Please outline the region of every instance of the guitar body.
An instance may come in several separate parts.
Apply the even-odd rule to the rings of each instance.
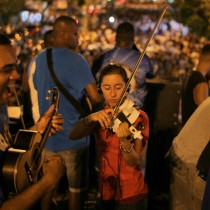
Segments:
[[[17,194],[21,192],[27,188],[33,183],[37,181],[38,176],[42,163],[42,157],[37,157],[37,155],[40,151],[39,150],[39,146],[42,138],[41,134],[35,131],[20,130],[17,135],[14,142],[14,147],[9,149],[6,153],[4,157],[4,161],[2,170],[3,178],[4,183],[7,183],[5,191],[9,195]]]
[[[23,191],[38,180],[38,176],[40,175],[40,169],[44,160],[43,149],[46,142],[50,133],[52,116],[51,117],[46,126],[45,130],[41,135],[38,131],[23,130],[19,130],[14,141],[13,146],[6,151],[4,155],[2,167],[2,171],[3,183],[5,184],[4,189],[6,195],[11,196],[15,194],[18,194]],[[59,101],[60,97],[58,89],[55,87],[54,89],[48,92],[52,95],[52,101],[55,105],[55,109],[53,115],[58,113],[58,109]]]

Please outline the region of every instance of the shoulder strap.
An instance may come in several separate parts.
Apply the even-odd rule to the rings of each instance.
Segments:
[[[87,114],[81,106],[81,105],[67,90],[60,82],[56,76],[56,75],[53,68],[52,53],[52,49],[50,48],[49,47],[46,51],[47,61],[49,70],[52,77],[56,85],[63,94],[70,102],[75,108],[83,117],[87,116]]]

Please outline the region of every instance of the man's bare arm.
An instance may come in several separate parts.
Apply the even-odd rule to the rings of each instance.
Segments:
[[[63,160],[58,156],[51,156],[43,165],[43,172],[44,174],[42,178],[36,183],[31,186],[21,193],[14,197],[5,201],[1,209],[2,210],[27,210],[30,208],[44,197],[44,196],[55,188],[57,184],[64,172],[64,167]]]

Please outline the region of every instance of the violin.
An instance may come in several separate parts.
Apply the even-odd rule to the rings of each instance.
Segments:
[[[127,122],[129,126],[129,129],[133,135],[133,138],[142,140],[143,136],[141,135],[141,131],[137,130],[133,125],[135,121],[136,121],[140,114],[139,110],[138,110],[133,101],[129,98],[125,99],[125,95],[130,85],[131,81],[135,74],[138,68],[141,63],[144,56],[147,48],[150,42],[153,37],[155,32],[161,21],[166,11],[167,7],[165,5],[164,8],[158,20],[150,34],[149,38],[144,46],[144,47],[137,62],[123,91],[114,109],[114,117],[112,118],[111,125],[112,130],[116,133],[119,126],[121,122]]]
[[[113,131],[114,132],[116,133],[119,126],[121,122],[126,122],[128,123],[130,132],[133,134],[133,138],[142,140],[143,138],[142,134],[141,136],[141,131],[136,129],[133,125],[135,121],[136,121],[140,114],[139,110],[136,107],[134,103],[131,99],[127,98],[119,108],[118,113],[114,119],[113,118],[111,126]]]

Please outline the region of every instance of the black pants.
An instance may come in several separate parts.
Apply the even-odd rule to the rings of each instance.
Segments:
[[[146,210],[147,199],[145,199],[147,198],[143,199],[131,204],[121,204],[114,202],[116,201],[111,200],[107,201],[101,200],[98,202],[97,203],[97,208],[95,209],[100,210]]]

